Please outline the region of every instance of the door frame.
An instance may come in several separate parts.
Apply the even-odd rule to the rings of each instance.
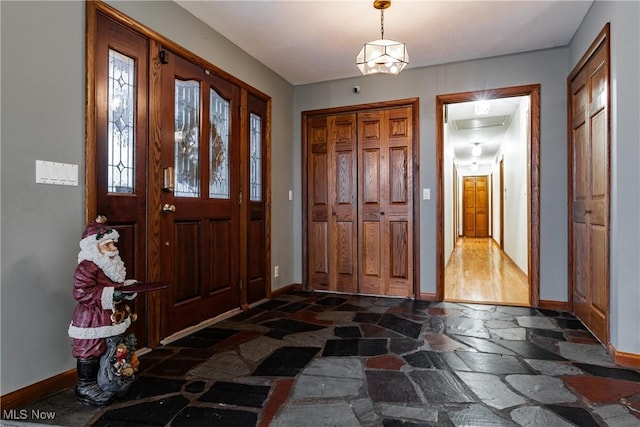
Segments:
[[[529,301],[531,307],[539,307],[539,284],[540,200],[540,84],[527,85],[447,94],[436,96],[436,167],[438,195],[437,204],[436,291],[435,300],[444,301],[444,273],[445,269],[444,260],[444,179],[443,175],[444,167],[444,110],[446,105],[477,100],[526,96],[530,96],[530,128],[529,177],[529,219],[528,240],[529,244],[528,257]]]
[[[420,284],[419,279],[420,275],[419,250],[419,219],[420,205],[418,197],[419,190],[419,144],[419,98],[403,99],[323,109],[304,111],[301,114],[302,193],[302,249],[303,289],[309,290],[309,273],[308,258],[309,252],[308,247],[309,243],[308,238],[308,176],[307,167],[308,161],[307,128],[306,124],[308,119],[314,116],[363,112],[371,110],[388,109],[399,107],[410,107],[412,111],[412,147],[413,157],[411,165],[414,179],[411,194],[413,201],[413,273],[412,294],[415,299],[420,299]]]
[[[97,29],[97,14],[101,14],[148,39],[149,43],[148,91],[148,121],[147,186],[146,190],[147,212],[146,232],[148,236],[146,254],[145,277],[137,277],[151,282],[172,280],[164,277],[159,255],[165,246],[161,243],[160,235],[162,214],[160,210],[163,181],[163,172],[160,156],[162,131],[160,94],[161,64],[162,60],[160,52],[163,48],[173,52],[240,88],[241,105],[245,105],[249,93],[267,104],[264,163],[265,207],[265,286],[268,299],[271,295],[271,135],[272,102],[271,97],[200,57],[185,48],[126,15],[122,12],[103,2],[87,1],[85,12],[85,83],[86,87],[85,118],[85,181],[84,208],[85,218],[95,218],[98,213],[96,146],[96,112],[97,104],[95,79],[95,65]],[[166,321],[163,317],[168,298],[164,294],[171,291],[171,287],[162,291],[151,292],[146,295],[148,327],[147,334],[148,347],[152,348],[159,345],[167,329]],[[247,236],[248,203],[244,203],[241,208],[240,221],[240,238]],[[248,309],[246,285],[240,291],[240,308]],[[240,276],[246,284],[247,270],[241,265]],[[245,138],[244,134],[245,128],[241,125],[241,138]]]

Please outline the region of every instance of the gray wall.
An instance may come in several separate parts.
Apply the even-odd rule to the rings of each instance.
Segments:
[[[435,104],[437,95],[540,83],[541,89],[541,249],[540,253],[541,275],[541,300],[567,301],[567,232],[566,185],[556,185],[566,182],[566,77],[568,73],[567,47],[549,50],[407,70],[396,76],[379,75],[332,81],[295,87],[295,119],[294,136],[300,135],[300,112],[307,110],[396,99],[416,97],[420,98],[419,188],[431,188],[431,200],[420,200],[420,292],[435,293],[436,236],[436,206],[437,196],[435,134]],[[296,250],[294,265],[301,266],[301,250]],[[300,157],[301,144],[294,145],[296,159]],[[352,88],[356,85],[361,87],[360,93],[354,94]],[[302,280],[300,271],[296,270],[296,280]],[[300,173],[298,164],[296,173]]]
[[[596,2],[571,45],[565,48],[410,70],[397,77],[381,76],[349,79],[294,88],[172,2],[112,2],[125,13],[269,95],[273,98],[272,155],[272,265],[280,264],[280,279],[274,279],[274,288],[302,281],[301,238],[301,172],[300,111],[418,96],[420,100],[420,163],[419,186],[432,188],[432,200],[420,202],[421,292],[435,292],[435,95],[440,94],[534,83],[542,83],[541,188],[541,299],[565,301],[567,297],[566,189],[557,183],[566,183],[566,76],[606,21],[612,21],[612,77],[614,94],[612,132],[612,343],[621,351],[640,353],[639,234],[640,202],[638,165],[640,158],[639,146],[638,27],[638,2]],[[72,277],[76,262],[79,237],[83,229],[84,112],[84,2],[0,2],[1,51],[1,229],[1,376],[0,393],[5,394],[73,368],[74,364],[66,331],[75,302],[71,297]],[[80,164],[80,184],[77,188],[35,184],[35,159]],[[287,201],[287,191],[294,188],[294,202]],[[362,87],[361,94],[354,95],[351,88],[356,84]]]
[[[1,130],[2,151],[1,166],[1,354],[0,393],[5,394],[75,367],[67,329],[75,303],[71,294],[73,273],[77,260],[78,242],[85,225],[84,210],[84,105],[85,101],[84,26],[85,3],[77,1],[10,2],[2,0],[0,4],[2,69]],[[273,280],[273,288],[293,283],[293,202],[288,201],[288,191],[294,181],[291,130],[293,87],[172,2],[113,2],[114,7],[272,97],[273,102],[272,131],[272,265],[280,264],[280,277]],[[46,160],[80,165],[80,185],[76,187],[35,184],[35,160]]]

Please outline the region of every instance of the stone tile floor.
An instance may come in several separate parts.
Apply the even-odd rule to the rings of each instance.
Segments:
[[[273,426],[277,427],[362,426],[406,427],[413,426],[640,426],[640,372],[616,366],[606,351],[573,315],[568,313],[517,307],[452,303],[432,303],[400,299],[291,292],[264,303],[252,309],[159,348],[141,357],[141,371],[127,396],[101,411],[76,404],[72,390],[66,390],[23,409],[55,413],[54,420],[39,423],[67,426]],[[18,425],[13,420],[3,425]]]

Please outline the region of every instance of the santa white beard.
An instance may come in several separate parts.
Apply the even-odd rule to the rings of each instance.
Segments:
[[[110,280],[119,283],[123,283],[126,277],[126,268],[124,262],[119,255],[119,251],[115,251],[100,253],[96,244],[95,249],[85,249],[81,250],[78,256],[78,262],[85,260],[91,261],[97,265]]]

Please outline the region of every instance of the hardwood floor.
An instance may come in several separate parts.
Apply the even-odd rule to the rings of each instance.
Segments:
[[[527,277],[500,249],[491,238],[459,238],[445,270],[445,301],[471,302],[525,306],[529,306],[529,286]]]

